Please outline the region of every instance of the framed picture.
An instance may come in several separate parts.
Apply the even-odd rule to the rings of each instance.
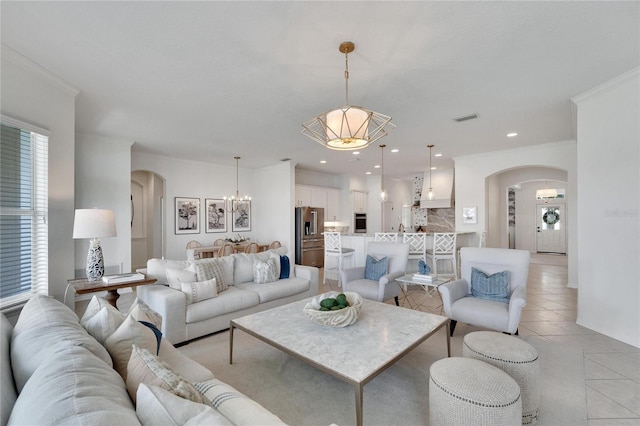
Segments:
[[[251,201],[232,201],[232,232],[251,231]]]
[[[476,224],[477,222],[477,207],[463,207],[463,224]]]
[[[210,233],[227,232],[226,209],[225,199],[211,199],[207,198],[205,201],[205,232]]]
[[[175,234],[191,234],[200,233],[199,225],[200,209],[200,202],[199,198],[175,197]]]

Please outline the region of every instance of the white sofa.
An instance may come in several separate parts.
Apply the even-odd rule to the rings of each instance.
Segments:
[[[258,424],[283,425],[279,418],[257,403],[214,377],[211,371],[182,354],[165,339],[158,342],[154,334],[152,338],[155,353],[159,349],[156,359],[193,386],[204,402],[197,403],[179,396],[149,380],[136,383],[137,397],[134,404],[130,384],[114,369],[117,357],[114,353],[108,339],[102,344],[85,330],[76,314],[64,304],[48,296],[33,296],[24,307],[13,328],[5,316],[0,314],[0,391],[2,398],[0,409],[0,425],[42,425],[46,424],[103,425],[213,424],[220,425],[253,425]],[[150,330],[134,320],[132,326]],[[143,347],[144,338],[131,340]],[[128,378],[134,375],[130,360]]]
[[[178,344],[228,328],[232,319],[317,295],[319,271],[314,267],[291,264],[289,278],[277,280],[273,282],[258,284],[254,283],[254,260],[266,261],[270,258],[278,258],[278,269],[280,257],[277,250],[253,254],[233,254],[228,256],[190,261],[154,259],[148,260],[146,269],[137,270],[157,280],[157,284],[137,287],[137,296],[164,318],[162,331],[164,336],[174,344]],[[215,262],[220,268],[228,289],[220,292],[213,298],[189,304],[185,293],[169,286],[167,270],[179,271],[194,270],[196,264]]]

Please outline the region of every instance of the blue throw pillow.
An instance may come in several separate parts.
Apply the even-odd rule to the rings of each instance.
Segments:
[[[365,267],[365,279],[375,280],[379,280],[383,276],[387,274],[388,266],[388,259],[386,256],[380,259],[377,259],[369,255],[367,255]]]
[[[279,279],[285,279],[289,278],[290,272],[290,261],[288,257],[289,256],[280,256],[280,264],[281,270],[280,274]]]
[[[160,354],[159,353],[162,336],[162,332],[153,324],[149,322],[145,321],[138,321],[138,322],[147,327],[151,329],[155,335],[157,342],[157,346],[156,355]]]
[[[489,275],[482,271],[472,266],[471,277],[471,291],[473,296],[475,297],[507,303],[509,303],[510,290],[509,285],[509,272],[505,271],[499,272]]]

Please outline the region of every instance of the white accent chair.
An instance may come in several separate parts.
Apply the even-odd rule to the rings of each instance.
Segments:
[[[398,242],[398,234],[396,233],[380,233],[376,232],[374,235],[374,241],[379,242],[391,242],[395,243]]]
[[[457,279],[457,270],[456,247],[457,233],[434,233],[433,238],[433,248],[426,250],[426,256],[431,262],[431,269],[433,274],[438,275],[450,275]],[[438,261],[444,261],[448,260],[451,265],[449,271],[451,272],[444,272],[438,270]]]
[[[376,242],[368,242],[367,249],[367,254],[379,259],[384,257],[388,257],[388,266],[387,273],[378,280],[373,280],[365,279],[365,266],[346,269],[341,272],[342,283],[345,291],[352,291],[357,293],[364,298],[381,302],[393,298],[399,307],[399,302],[398,297],[400,289],[395,279],[401,277],[406,273],[406,269],[409,251],[409,245],[402,243]]]
[[[525,250],[520,250],[493,248],[461,247],[461,279],[441,285],[437,287],[442,299],[445,315],[451,319],[450,333],[452,336],[457,321],[511,334],[518,334],[518,326],[523,309],[527,303],[527,296],[526,289],[530,259],[530,253]],[[509,271],[509,284],[510,294],[508,303],[474,297],[471,292],[471,276],[472,266],[488,274],[492,274],[504,271]]]
[[[336,279],[338,282],[338,287],[341,286],[340,276],[345,258],[349,258],[353,259],[354,255],[354,249],[342,247],[341,232],[336,232],[332,231],[330,232],[324,232],[324,246],[325,244],[324,259],[323,284],[326,284],[327,272],[331,273],[336,272]],[[336,267],[328,267],[329,261],[332,257],[336,259]]]

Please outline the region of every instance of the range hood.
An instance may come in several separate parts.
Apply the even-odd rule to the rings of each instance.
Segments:
[[[453,195],[454,169],[446,169],[442,170],[431,170],[431,184],[433,195],[434,195],[432,200],[427,200],[427,195],[429,191],[429,170],[424,175],[423,188],[420,203],[420,208],[449,208],[453,207]]]

